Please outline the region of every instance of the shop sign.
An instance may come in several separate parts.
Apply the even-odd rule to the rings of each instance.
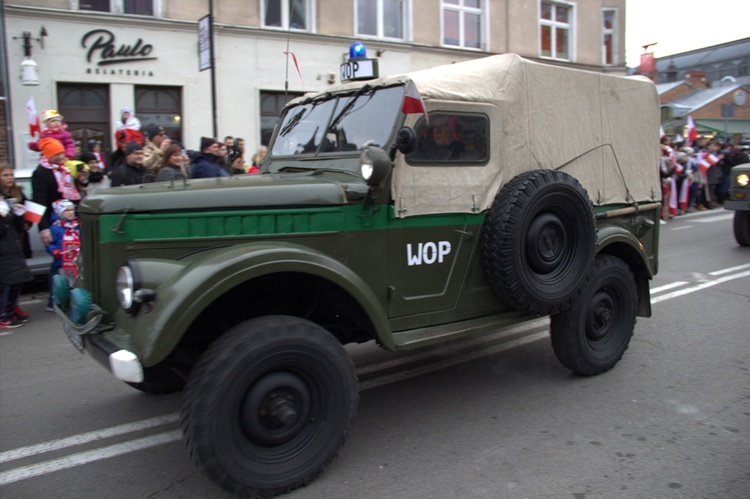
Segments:
[[[118,44],[113,33],[105,29],[96,29],[85,33],[81,39],[81,46],[87,50],[86,59],[88,63],[95,63],[99,67],[87,69],[86,74],[130,76],[153,76],[153,72],[149,70],[135,69],[118,69],[106,67],[116,64],[129,64],[158,59],[150,55],[153,50],[153,45],[146,43],[139,37],[134,44]]]

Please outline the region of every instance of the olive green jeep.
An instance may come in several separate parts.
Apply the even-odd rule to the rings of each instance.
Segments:
[[[342,345],[372,341],[388,351],[406,350],[495,331],[549,315],[552,350],[565,367],[581,375],[595,375],[613,368],[627,349],[638,316],[651,316],[649,281],[657,273],[660,200],[658,169],[659,102],[653,83],[641,78],[626,78],[543,65],[509,54],[399,75],[348,84],[293,100],[281,115],[260,174],[122,187],[93,193],[80,204],[82,249],[80,275],[71,288],[66,278],[55,279],[55,308],[71,341],[132,387],[154,395],[183,389],[182,426],[192,460],[216,483],[238,495],[274,495],[305,485],[329,464],[343,445],[358,409],[357,374]]]
[[[742,246],[750,246],[750,162],[733,167],[730,174],[730,184],[727,198],[724,203],[724,209],[735,210],[733,222],[734,235],[738,244]]]

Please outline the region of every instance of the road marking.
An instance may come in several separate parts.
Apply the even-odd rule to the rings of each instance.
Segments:
[[[73,454],[57,459],[0,472],[0,485],[6,484],[137,451],[181,440],[183,435],[179,429]],[[74,446],[102,439],[178,422],[180,417],[178,413],[174,413],[103,429],[0,453],[0,463]],[[548,338],[548,331],[544,330],[492,346],[473,350],[451,358],[388,375],[379,376],[359,383],[360,391],[364,391],[453,366],[459,364]],[[703,282],[652,298],[652,304],[658,303],[689,294],[729,281],[750,276],[750,270]],[[400,365],[406,361],[411,362],[435,355],[435,351],[413,355],[406,359],[390,360],[357,369],[358,375],[369,374]],[[505,331],[505,337],[545,327],[549,319],[543,318],[513,327]],[[711,272],[707,275],[718,276],[750,268],[750,263]],[[687,281],[677,281],[650,290],[653,295],[685,285]]]
[[[123,434],[132,433],[146,429],[167,424],[175,423],[179,421],[179,415],[174,413],[103,429],[84,433],[61,439],[50,441],[35,445],[20,448],[0,453],[0,463],[1,463],[55,450],[82,444]]]
[[[742,270],[746,268],[750,268],[750,264],[745,264],[739,266],[723,269],[708,273],[710,274],[708,275],[720,275],[733,272]]]
[[[700,223],[708,223],[712,222],[728,220],[732,219],[734,215],[730,212],[729,214],[717,215],[716,216],[696,218],[693,222]]]
[[[182,438],[181,430],[172,431],[108,446],[93,450],[69,455],[65,457],[36,464],[17,468],[0,473],[0,485],[4,485],[18,481],[74,467],[92,462],[125,454],[176,441]]]
[[[671,283],[655,288],[651,289],[651,293],[652,295],[660,293],[667,290],[682,286],[689,283],[686,281],[676,281],[672,283]]]
[[[750,270],[748,271],[719,278],[715,280],[703,282],[691,287],[682,289],[656,297],[651,300],[652,305],[671,299],[705,289],[719,284],[740,278],[750,276]]]

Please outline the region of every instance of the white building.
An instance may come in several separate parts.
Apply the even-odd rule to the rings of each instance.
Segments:
[[[122,107],[131,107],[144,124],[159,123],[188,149],[197,149],[201,136],[214,136],[213,94],[215,98],[216,134],[220,139],[227,135],[244,137],[251,152],[262,142],[267,142],[281,108],[288,99],[306,91],[319,90],[339,82],[339,69],[354,39],[366,43],[369,57],[379,57],[380,74],[394,74],[499,53],[514,52],[526,57],[584,69],[624,74],[625,0],[226,0],[15,0],[3,3],[3,83],[0,95],[0,123],[10,139],[7,150],[0,149],[0,161],[5,156],[18,167],[34,167],[38,156],[27,149],[28,133],[26,103],[33,98],[38,112],[52,108],[63,114],[74,136],[86,150],[89,140],[100,140],[106,150],[112,149],[114,126]],[[208,14],[210,2],[214,8],[214,94],[211,71],[199,71],[198,20]],[[21,66],[24,59],[24,36],[31,44],[31,57],[37,65],[38,85],[23,84]],[[300,76],[287,53],[293,53],[298,61]]]

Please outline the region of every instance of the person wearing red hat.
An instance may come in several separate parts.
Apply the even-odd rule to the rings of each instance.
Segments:
[[[63,122],[63,117],[57,110],[45,110],[42,114],[43,128],[40,133],[40,140],[35,142],[29,142],[28,147],[34,151],[41,152],[41,148],[40,144],[42,139],[51,138],[59,141],[64,148],[65,154],[68,159],[75,159],[75,144],[71,134],[67,129],[67,124]]]

